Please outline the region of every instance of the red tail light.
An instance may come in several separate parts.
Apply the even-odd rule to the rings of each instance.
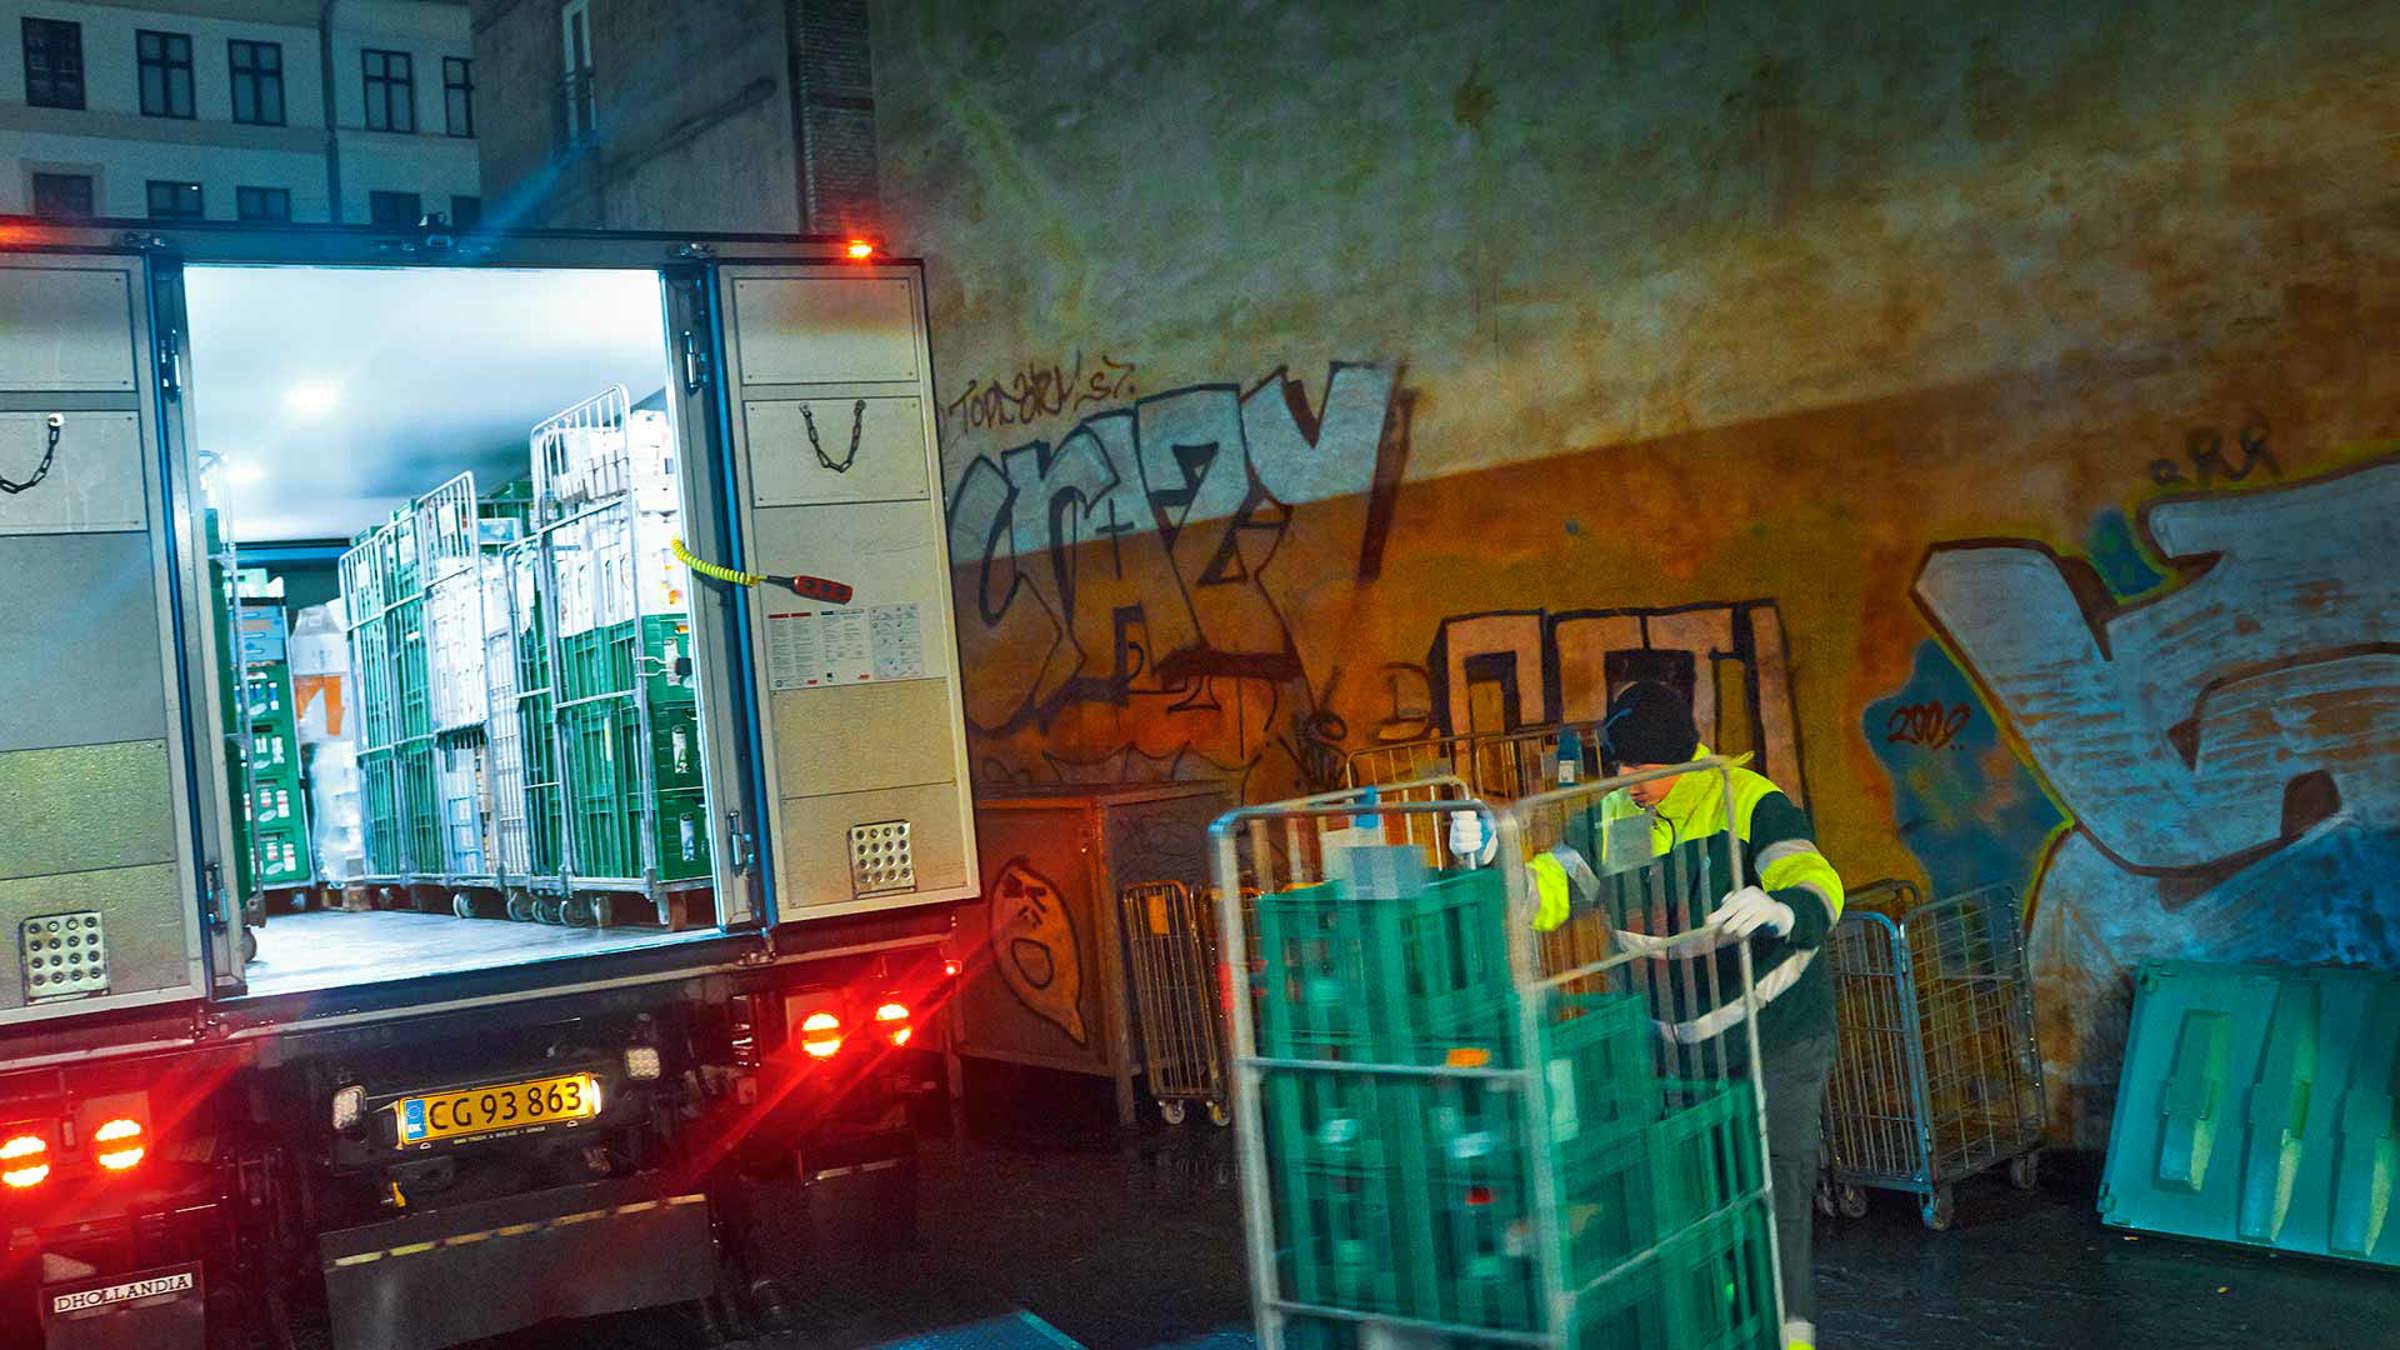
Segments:
[[[846,244],[845,251],[849,258],[856,261],[864,261],[873,257],[876,250],[873,241],[861,238],[853,238]]]
[[[102,1124],[93,1134],[93,1142],[97,1149],[96,1160],[103,1169],[114,1172],[122,1172],[139,1164],[145,1156],[144,1129],[141,1123],[130,1118],[119,1117]]]
[[[832,1012],[820,1010],[807,1015],[801,1022],[801,1045],[806,1054],[816,1059],[827,1059],[838,1053],[843,1043],[840,1018]]]
[[[47,1180],[51,1173],[48,1140],[39,1134],[19,1133],[0,1143],[0,1184],[14,1190],[28,1189]]]
[[[894,1047],[905,1046],[913,1035],[912,1014],[907,1006],[896,1001],[886,1001],[875,1010],[875,1019],[879,1029]]]

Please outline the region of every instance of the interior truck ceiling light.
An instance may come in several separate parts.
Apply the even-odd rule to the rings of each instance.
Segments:
[[[286,409],[304,417],[319,417],[329,412],[340,402],[340,390],[332,384],[319,381],[311,381],[294,385],[285,392],[284,401]]]

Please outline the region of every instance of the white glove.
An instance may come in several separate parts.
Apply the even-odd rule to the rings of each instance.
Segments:
[[[1496,854],[1497,838],[1483,812],[1463,811],[1451,814],[1449,825],[1449,849],[1454,858],[1463,865],[1478,867],[1488,865]]]
[[[1789,935],[1794,925],[1796,916],[1790,907],[1756,886],[1748,886],[1730,895],[1708,918],[1707,923],[1730,939],[1746,939],[1764,927],[1778,936]]]

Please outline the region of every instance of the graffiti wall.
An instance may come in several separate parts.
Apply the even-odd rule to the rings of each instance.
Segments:
[[[2135,596],[2118,593],[2084,558],[2058,555],[2036,540],[1969,541],[1934,549],[1914,584],[1917,601],[1983,691],[1984,705],[2007,722],[2064,813],[2064,825],[2032,881],[2032,953],[2041,978],[2044,1054],[2070,1120],[2096,1124],[2107,1112],[2130,999],[2124,973],[2142,958],[2329,963],[2400,969],[2400,571],[2400,455],[2348,470],[2246,492],[2167,496],[2147,504],[2139,530],[2170,579]]]
[[[1820,843],[1849,878],[1910,877],[1937,893],[2004,883],[2026,895],[2059,1131],[2090,1142],[2107,1122],[2129,964],[2147,956],[2393,961],[2393,583],[2400,370],[2373,349],[2400,319],[2400,240],[2372,127],[2400,127],[2400,81],[2360,77],[2400,45],[2400,8],[2362,4],[2027,4],[1955,24],[1878,22],[1837,6],[1387,7],[1372,21],[1302,4],[1044,5],[1038,35],[1012,6],[878,5],[877,110],[894,244],[926,257],[959,612],[980,785],[1214,778],[1258,799],[1339,782],[1352,755],[1593,718],[1626,680],[1656,678],[1688,691],[1710,743],[1745,754],[1807,804]]]

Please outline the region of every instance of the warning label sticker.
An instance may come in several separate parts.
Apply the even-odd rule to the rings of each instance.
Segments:
[[[770,688],[779,691],[878,681],[914,680],[925,676],[919,606],[914,603],[839,610],[768,613],[766,638]]]

